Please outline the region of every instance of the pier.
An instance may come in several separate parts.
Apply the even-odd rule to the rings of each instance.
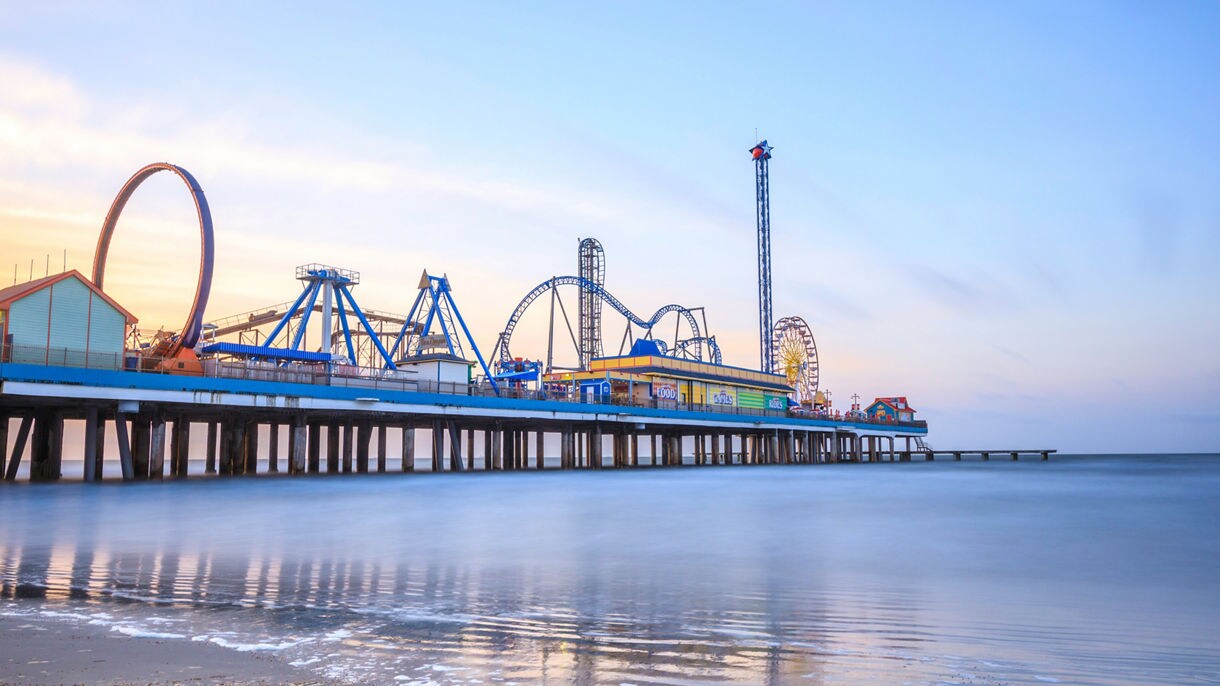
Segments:
[[[0,477],[13,482],[24,470],[30,481],[57,481],[63,476],[65,450],[81,462],[84,481],[101,480],[113,463],[125,481],[191,476],[193,455],[204,454],[202,473],[220,475],[486,471],[902,461],[937,456],[923,441],[929,430],[903,395],[879,397],[865,408],[855,394],[849,412],[833,411],[829,392],[820,389],[820,361],[811,328],[803,316],[772,317],[767,163],[771,149],[764,141],[750,151],[756,167],[760,271],[760,367],[726,365],[702,307],[664,304],[649,316],[632,310],[606,288],[605,250],[596,238],[579,239],[577,274],[544,279],[517,303],[485,358],[459,308],[448,276],[421,272],[414,301],[406,316],[362,308],[353,291],[361,282],[360,271],[315,262],[296,267],[296,299],[219,319],[205,320],[215,257],[211,212],[197,179],[177,164],[153,163],[137,171],[121,188],[102,225],[90,278],[73,269],[0,289]],[[102,288],[110,242],[126,202],[145,180],[163,171],[184,181],[198,214],[201,256],[195,296],[179,331],[141,331],[137,318]],[[533,360],[514,355],[512,339],[530,305],[548,303],[545,355]],[[603,308],[623,319],[617,354],[608,346]],[[957,461],[965,454],[1039,454],[1045,461],[1053,451],[955,451]],[[579,307],[566,307],[559,290],[575,291]],[[565,330],[574,347],[565,361],[561,349]]]
[[[190,449],[203,443],[204,474],[251,475],[260,471],[296,474],[433,471],[438,472],[618,468],[691,465],[815,464],[899,460],[928,429],[922,421],[897,424],[794,417],[785,412],[654,403],[640,405],[508,397],[474,385],[400,381],[364,377],[302,376],[301,371],[252,369],[235,363],[212,368],[213,376],[187,376],[162,373],[8,363],[0,364],[0,445],[10,446],[1,465],[5,479],[14,480],[26,459],[30,481],[55,481],[63,475],[65,421],[84,422],[80,449],[84,481],[99,480],[105,460],[117,461],[126,480],[190,476]],[[118,450],[105,451],[108,435]],[[417,431],[427,435],[426,442],[417,441]]]

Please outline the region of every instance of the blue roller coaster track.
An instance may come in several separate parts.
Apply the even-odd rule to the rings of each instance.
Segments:
[[[650,318],[645,319],[634,313],[619,300],[598,284],[579,276],[555,276],[541,283],[525,295],[511,314],[490,357],[504,361],[512,360],[509,346],[512,334],[524,313],[532,303],[545,293],[561,286],[576,286],[585,294],[593,295],[618,312],[632,324],[645,330],[651,337],[651,330],[665,315],[674,312],[686,320],[692,332],[692,337],[677,342],[676,348],[697,359],[703,359],[703,346],[707,347],[709,360],[716,364],[722,364],[722,355],[714,337],[704,336],[697,320],[691,310],[681,305],[669,304],[659,308]]]

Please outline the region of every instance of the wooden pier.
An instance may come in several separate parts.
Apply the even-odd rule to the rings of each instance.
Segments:
[[[954,461],[962,461],[964,455],[968,456],[975,455],[979,456],[982,461],[989,461],[992,455],[1008,456],[1013,461],[1017,461],[1021,455],[1039,456],[1042,461],[1049,461],[1050,455],[1059,452],[1053,449],[1004,450],[960,450],[944,451],[926,450],[919,453],[923,455],[926,461],[935,461],[936,455],[951,456]],[[911,459],[908,454],[907,459]]]
[[[409,391],[372,384],[355,386],[313,385],[249,379],[212,378],[0,364],[0,475],[12,481],[26,463],[30,481],[57,481],[63,473],[66,422],[83,423],[82,440],[70,441],[71,458],[80,457],[84,481],[100,480],[104,464],[112,464],[125,480],[180,478],[191,475],[193,456],[198,458],[197,474],[250,475],[259,473],[320,474],[428,471],[439,472],[789,464],[907,461],[913,456],[961,455],[1040,454],[1045,460],[1052,450],[921,452],[926,423],[888,424],[789,416],[781,412],[734,413]]]

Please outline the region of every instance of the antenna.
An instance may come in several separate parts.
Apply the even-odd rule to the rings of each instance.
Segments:
[[[49,276],[49,264],[50,256],[49,252],[46,256],[46,263],[45,267],[44,276]]]
[[[33,281],[32,273],[33,275],[33,269],[34,261],[32,258],[30,261],[29,275],[29,279],[27,279]]]
[[[66,247],[63,251],[63,267],[62,271],[66,272],[67,271],[66,266]]]

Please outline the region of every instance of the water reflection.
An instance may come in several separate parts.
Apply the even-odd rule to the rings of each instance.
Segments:
[[[121,551],[68,539],[46,546],[23,540],[6,540],[0,551],[0,598],[75,602],[113,615],[116,605],[148,605],[159,611],[187,610],[193,635],[234,634],[235,643],[301,642],[288,656],[308,660],[310,644],[323,644],[344,656],[335,676],[376,673],[392,677],[411,667],[445,668],[446,679],[457,682],[475,678],[589,683],[678,682],[786,683],[797,678],[819,680],[828,658],[840,659],[849,650],[901,659],[898,651],[919,640],[918,609],[906,598],[841,598],[834,610],[795,589],[783,586],[748,594],[707,596],[704,589],[607,577],[594,568],[567,591],[539,570],[486,569],[424,561],[419,564],[350,558],[253,556],[249,558],[172,550]],[[874,638],[856,634],[850,624],[869,614]]]
[[[1215,520],[1216,506],[1206,496],[1220,481],[1215,465],[1180,489],[1154,479],[1098,489],[1104,471],[1074,483],[1071,469],[1011,466],[981,472],[921,464],[922,470],[707,470],[652,474],[249,482],[9,489],[0,505],[0,614],[67,608],[136,635],[176,635],[246,649],[263,649],[332,678],[371,684],[394,681],[564,683],[832,683],[836,682],[1175,683],[1220,679],[1215,618],[1220,588],[1215,541],[1191,535],[1166,541],[1166,528]],[[1116,504],[1122,502],[1132,523],[1115,530]],[[1176,572],[1173,586],[1147,584],[1168,570]],[[1154,544],[1159,558],[1129,555]],[[1038,494],[1031,509],[1021,493]]]

